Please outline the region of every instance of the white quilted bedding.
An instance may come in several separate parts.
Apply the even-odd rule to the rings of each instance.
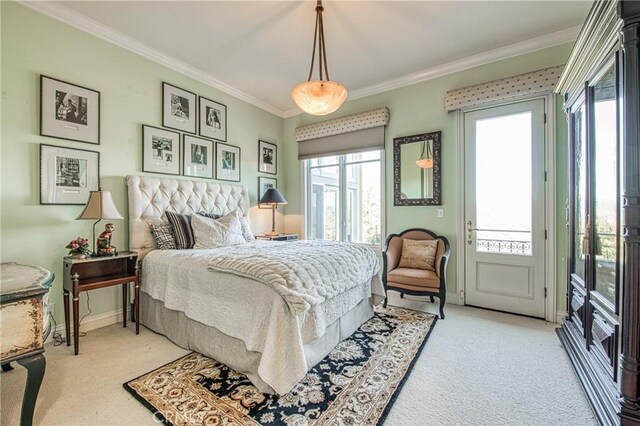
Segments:
[[[208,266],[210,270],[229,273],[254,279],[269,286],[281,295],[295,314],[305,313],[311,307],[319,304],[374,278],[379,280],[379,260],[371,248],[362,244],[357,244],[334,241],[314,240],[304,240],[285,243],[271,243],[266,250],[256,250],[255,246],[245,244],[230,246],[212,256]]]
[[[385,295],[379,276],[373,273],[356,286],[344,286],[344,291],[317,303],[309,303],[310,307],[302,314],[294,315],[288,302],[269,285],[247,277],[208,269],[211,259],[228,251],[230,246],[215,249],[197,250],[155,250],[146,255],[143,262],[141,290],[153,298],[162,301],[166,308],[183,312],[188,318],[216,328],[225,334],[243,341],[248,351],[258,352],[262,355],[258,371],[259,377],[279,394],[284,394],[305,375],[308,369],[303,346],[322,336],[327,327],[366,298],[373,297],[374,303],[379,303]],[[257,241],[241,246],[252,251],[254,255],[293,243]]]

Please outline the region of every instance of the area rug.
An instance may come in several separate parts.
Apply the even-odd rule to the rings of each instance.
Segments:
[[[243,375],[216,361],[197,353],[192,353],[128,382],[123,385],[131,394],[153,412],[154,419],[170,425],[364,425],[375,425],[383,422],[435,325],[436,317],[431,314],[393,307],[377,308],[374,317],[361,326],[352,336],[340,343],[288,393],[282,396],[263,394]]]

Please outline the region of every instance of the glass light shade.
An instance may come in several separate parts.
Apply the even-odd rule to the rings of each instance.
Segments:
[[[291,95],[293,100],[300,109],[309,114],[318,116],[330,114],[340,108],[347,98],[348,92],[346,88],[341,84],[333,81],[321,80],[312,80],[298,84],[292,91]]]
[[[428,169],[433,167],[433,159],[425,158],[424,159],[420,159],[416,161],[416,165],[421,168]]]

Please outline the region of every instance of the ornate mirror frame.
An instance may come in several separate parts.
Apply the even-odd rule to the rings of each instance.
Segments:
[[[441,130],[434,132],[426,133],[396,138],[394,138],[393,159],[394,181],[394,206],[441,205]],[[414,199],[402,198],[401,193],[401,146],[405,144],[421,142],[428,140],[433,140],[433,198],[416,198]]]

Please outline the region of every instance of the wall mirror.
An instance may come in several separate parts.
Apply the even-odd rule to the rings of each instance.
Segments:
[[[399,206],[432,205],[441,205],[441,176],[440,172],[441,162],[441,131],[402,137],[394,138],[394,205]]]

